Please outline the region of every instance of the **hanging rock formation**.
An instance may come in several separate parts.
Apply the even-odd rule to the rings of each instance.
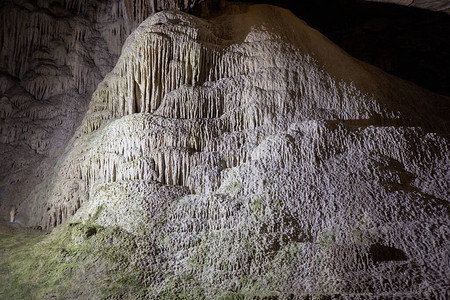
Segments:
[[[176,11],[160,12],[147,19],[128,37],[116,66],[97,87],[83,121],[55,167],[54,174],[38,187],[28,206],[29,222],[50,229],[61,224],[91,223],[106,227],[118,227],[136,237],[136,261],[146,275],[143,280],[149,297],[178,296],[215,298],[228,295],[297,297],[318,294],[358,296],[370,294],[408,298],[444,298],[447,292],[448,256],[449,143],[442,134],[448,133],[448,120],[437,117],[439,110],[449,105],[449,99],[429,92],[352,58],[287,10],[265,5],[230,4],[222,15],[206,20]]]
[[[38,1],[11,0],[0,3],[0,152],[2,156],[0,163],[0,219],[6,218],[9,205],[30,201],[28,195],[32,189],[46,177],[82,119],[93,92],[98,84],[113,67],[117,61],[126,37],[146,18],[155,11],[170,9],[190,11],[196,10],[198,14],[208,14],[209,7],[220,6],[220,0],[198,1],[127,1],[123,0],[95,1],[74,0]],[[18,221],[27,223],[26,216],[19,208]]]

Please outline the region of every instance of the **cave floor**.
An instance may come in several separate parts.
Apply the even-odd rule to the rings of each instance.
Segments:
[[[0,283],[0,299],[23,299],[30,298],[32,291],[35,287],[33,283],[37,281],[32,274],[24,274],[24,271],[29,269],[25,267],[31,263],[33,246],[43,240],[46,234],[40,231],[25,227],[23,227],[16,223],[0,222]]]

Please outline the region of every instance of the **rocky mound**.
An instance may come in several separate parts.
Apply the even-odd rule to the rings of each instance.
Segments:
[[[29,221],[49,229],[65,223],[57,235],[81,224],[90,224],[89,238],[105,228],[116,228],[134,238],[132,259],[142,274],[141,281],[149,297],[171,297],[272,296],[289,297],[316,294],[359,296],[369,295],[409,297],[444,297],[447,291],[449,168],[448,140],[440,134],[448,132],[447,121],[436,118],[436,111],[448,105],[448,98],[433,94],[352,58],[288,11],[271,6],[233,4],[220,16],[208,21],[175,11],[161,12],[144,21],[127,40],[117,64],[95,91],[85,118],[55,168],[54,176],[43,184],[31,203]]]

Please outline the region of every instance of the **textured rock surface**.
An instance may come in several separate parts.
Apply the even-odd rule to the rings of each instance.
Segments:
[[[448,291],[448,234],[449,166],[447,97],[436,95],[354,59],[286,10],[265,6],[229,5],[223,15],[207,20],[172,11],[158,13],[143,22],[127,40],[114,69],[109,74],[127,34],[154,9],[165,8],[156,2],[111,1],[107,2],[39,2],[18,1],[2,10],[1,88],[2,198],[6,217],[7,204],[29,194],[27,189],[45,178],[19,208],[19,222],[51,229],[58,226],[50,236],[31,250],[28,244],[15,253],[2,244],[2,255],[14,258],[9,268],[7,260],[0,262],[0,283],[14,284],[14,276],[5,276],[4,267],[27,285],[39,283],[35,298],[104,298],[108,296],[138,298],[134,285],[148,298],[213,298],[329,295],[359,298],[384,297],[444,299]],[[197,2],[163,2],[184,11]],[[15,290],[0,285],[0,296],[17,297]],[[23,28],[11,26],[14,17],[26,20]],[[17,49],[30,49],[26,56],[16,54]],[[86,115],[86,99],[93,93]],[[73,138],[65,145],[79,123]]]
[[[220,1],[127,1],[123,0],[97,1],[72,0],[68,1],[36,1],[15,0],[0,2],[0,150],[0,215],[3,220],[11,203],[18,204],[26,201],[31,188],[42,182],[79,124],[86,110],[90,97],[98,84],[115,65],[126,37],[150,14],[163,9],[195,10],[200,14],[207,14],[209,6],[220,5]],[[18,221],[26,222],[24,214],[19,212]]]
[[[448,49],[450,49],[450,14],[411,6],[397,5],[392,3],[355,0],[304,0],[300,1],[280,0],[259,0],[262,2],[290,9],[293,13],[326,36],[352,56],[376,66],[389,73],[415,83],[432,91],[450,96],[450,77],[447,71],[450,67],[450,55]],[[448,5],[449,1],[426,1],[430,3]],[[244,2],[254,2],[250,0],[240,0]]]
[[[135,237],[133,259],[143,273],[147,296],[162,297],[214,298],[220,296],[303,296],[315,294],[425,298],[444,298],[447,292],[448,252],[449,141],[440,134],[448,132],[448,121],[438,118],[437,112],[448,105],[449,99],[429,92],[352,58],[286,10],[264,5],[230,5],[224,14],[208,21],[173,11],[159,13],[144,21],[127,40],[116,66],[99,85],[94,93],[84,120],[55,167],[54,175],[39,187],[28,210],[30,223],[52,228],[70,219],[70,224],[89,224],[122,230]],[[96,235],[93,229],[85,234]]]

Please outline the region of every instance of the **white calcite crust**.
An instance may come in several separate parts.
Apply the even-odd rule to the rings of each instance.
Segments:
[[[126,38],[143,20],[156,11],[167,9],[189,10],[207,8],[207,4],[219,1],[209,0],[203,4],[196,0],[179,1],[167,0],[144,1],[116,0],[103,1],[69,0],[42,1],[24,0],[0,0],[0,156],[0,219],[7,219],[9,205],[18,205],[18,222],[29,223],[26,208],[22,206],[28,203],[31,190],[49,176],[56,161],[79,125],[88,107],[89,101],[98,84],[112,69],[116,63]]]
[[[173,11],[160,12],[147,19],[128,37],[116,66],[97,87],[83,121],[55,167],[53,176],[40,186],[41,192],[30,202],[31,220],[49,229],[65,222],[93,222],[101,226],[117,226],[136,236],[141,252],[136,254],[148,272],[149,297],[157,297],[161,291],[177,282],[183,282],[187,290],[201,287],[207,298],[215,298],[223,291],[237,291],[244,294],[294,296],[324,293],[358,298],[369,295],[406,298],[444,298],[448,290],[450,157],[446,121],[435,116],[437,107],[448,105],[449,99],[429,92],[352,58],[320,34],[286,10],[270,6],[232,4],[221,16],[208,20]]]

